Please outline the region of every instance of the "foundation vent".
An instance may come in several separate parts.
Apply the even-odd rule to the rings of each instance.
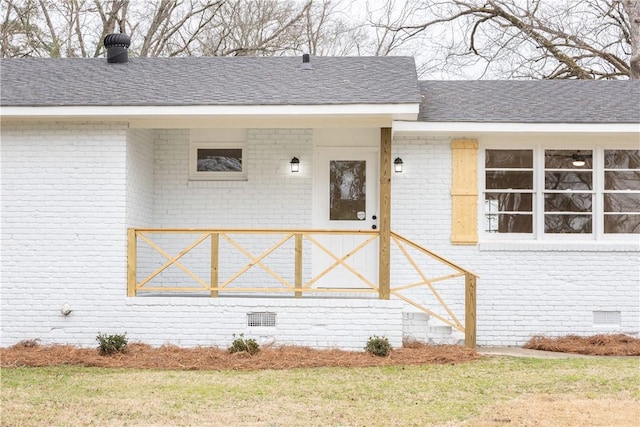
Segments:
[[[621,320],[621,311],[593,311],[593,326],[620,326]]]
[[[247,314],[247,327],[276,327],[276,313],[270,312],[252,312]]]

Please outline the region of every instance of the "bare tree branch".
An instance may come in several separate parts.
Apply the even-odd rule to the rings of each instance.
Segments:
[[[403,43],[422,42],[430,47],[438,45],[438,40],[428,36],[438,29],[449,25],[458,24],[461,31],[469,36],[466,40],[458,38],[452,46],[457,55],[445,54],[441,61],[451,67],[453,60],[461,66],[478,64],[477,60],[489,61],[485,70],[499,71],[496,76],[520,75],[530,78],[578,78],[583,79],[632,77],[630,51],[638,52],[640,20],[634,21],[632,14],[640,15],[640,0],[562,0],[533,0],[524,2],[520,0],[412,0],[413,5],[421,5],[423,14],[396,25],[391,25],[381,16],[377,24],[404,35]],[[539,57],[544,53],[544,61]]]

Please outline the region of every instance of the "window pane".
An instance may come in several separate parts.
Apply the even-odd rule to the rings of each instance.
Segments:
[[[640,234],[640,215],[604,215],[604,229],[605,233],[625,233]]]
[[[486,189],[533,189],[533,172],[531,171],[486,171]]]
[[[364,220],[366,207],[366,161],[330,161],[330,220]]]
[[[545,201],[545,212],[591,212],[592,204],[592,194],[586,193],[548,193],[544,195]]]
[[[592,233],[592,220],[591,215],[551,215],[547,214],[545,217],[545,233],[570,233],[577,234]]]
[[[592,169],[592,150],[545,150],[545,168],[552,169]],[[574,156],[581,156],[586,163],[582,166],[573,166]]]
[[[532,193],[487,193],[485,196],[485,204],[487,212],[502,212],[506,211],[527,212],[532,212]]]
[[[632,193],[628,194],[624,193],[608,193],[604,195],[604,208],[605,212],[640,212],[640,193]]]
[[[592,174],[590,171],[584,172],[556,171],[554,172],[545,172],[545,189],[550,190],[592,190]]]
[[[605,190],[640,190],[640,172],[635,172],[629,171],[625,172],[621,171],[605,171]]]
[[[485,167],[490,168],[533,168],[533,150],[485,150]]]
[[[492,233],[533,233],[533,226],[532,215],[522,214],[489,214],[485,216],[485,231]]]
[[[219,149],[197,149],[197,171],[216,172],[242,172],[242,149]]]
[[[604,163],[606,169],[640,169],[640,150],[605,150],[605,159]]]

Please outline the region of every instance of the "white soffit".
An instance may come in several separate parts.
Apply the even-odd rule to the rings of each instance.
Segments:
[[[622,133],[631,134],[636,133],[640,136],[640,123],[519,123],[451,122],[427,122],[405,121],[394,121],[392,128],[394,134],[400,134],[413,135],[422,134],[452,136],[476,136],[482,134],[517,133]]]

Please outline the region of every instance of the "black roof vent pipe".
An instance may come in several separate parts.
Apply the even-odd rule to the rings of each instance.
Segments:
[[[105,35],[104,41],[104,45],[107,50],[107,63],[128,63],[128,48],[130,45],[130,37],[126,34],[120,33]]]
[[[302,67],[300,67],[304,70],[311,70],[312,68],[312,66],[310,62],[310,55],[308,54],[303,54],[302,61]]]

